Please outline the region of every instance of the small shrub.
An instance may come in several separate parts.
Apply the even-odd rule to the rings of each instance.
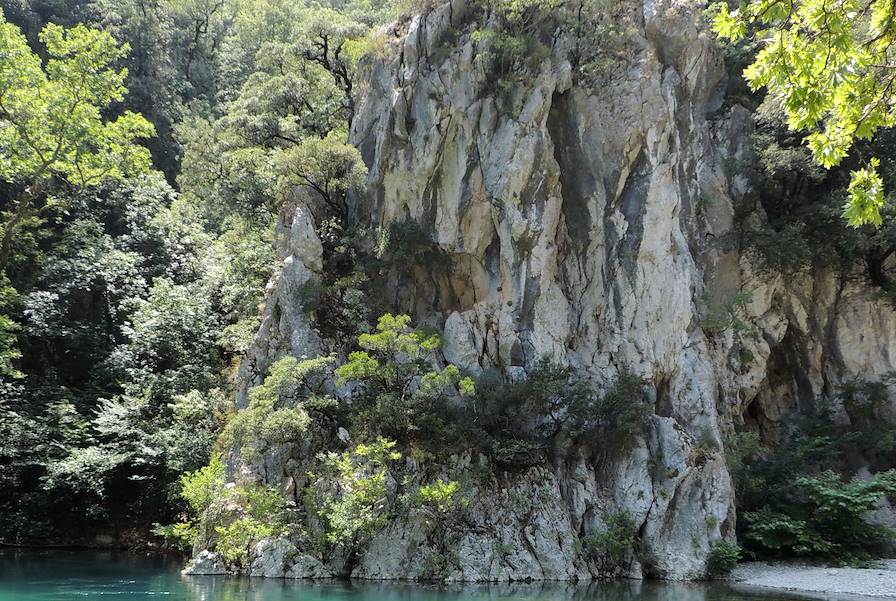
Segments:
[[[459,561],[459,556],[456,544],[443,545],[441,549],[431,551],[425,556],[422,567],[422,580],[441,582],[447,578],[452,567],[457,565]]]
[[[258,431],[258,437],[266,443],[281,444],[297,440],[300,436],[306,432],[310,423],[310,418],[306,412],[300,408],[293,407],[274,410],[261,421]]]
[[[644,380],[623,369],[611,389],[599,396],[588,382],[573,379],[572,370],[543,357],[536,361],[527,379],[513,382],[502,382],[486,375],[477,384],[478,395],[473,399],[474,428],[469,436],[481,441],[480,449],[504,466],[518,468],[536,464],[552,442],[559,439],[573,442],[600,441],[600,453],[605,459],[624,453],[645,429],[653,409],[643,394]]]
[[[225,467],[219,454],[210,459],[209,464],[195,471],[184,474],[180,479],[180,497],[187,502],[189,509],[188,517],[182,522],[170,525],[155,524],[152,531],[156,535],[171,541],[178,547],[185,548],[191,547],[198,539],[200,528],[199,522],[214,502],[225,494]]]
[[[450,271],[451,265],[450,255],[431,239],[415,220],[409,219],[401,221],[393,221],[381,232],[376,251],[376,255],[388,268],[402,270],[405,275],[409,275],[408,269],[417,266],[423,267],[436,277]]]
[[[741,552],[740,548],[737,544],[723,540],[719,540],[712,545],[707,560],[707,570],[709,575],[715,576],[727,574],[733,570],[740,558]]]
[[[739,432],[734,435],[726,447],[726,461],[735,489],[739,501],[743,501],[745,496],[762,487],[763,479],[755,465],[763,453],[769,452],[761,443],[759,434],[755,432]]]
[[[225,467],[220,455],[215,455],[210,461],[208,465],[197,470],[183,475],[180,479],[181,489],[181,497],[187,502],[194,513],[200,515],[208,509],[212,503],[223,495],[225,488]]]
[[[590,434],[595,435],[602,441],[603,456],[608,457],[624,453],[630,449],[647,427],[653,408],[644,395],[644,380],[630,371],[623,369],[610,389],[596,400],[593,406],[584,413],[584,423],[595,425]]]
[[[198,537],[199,532],[196,523],[192,521],[166,525],[154,524],[151,530],[152,534],[166,540],[166,543],[175,548],[183,550],[190,550]]]
[[[196,543],[201,534],[205,532],[202,544],[213,547],[222,553],[227,562],[246,569],[252,546],[264,538],[286,531],[289,523],[288,504],[276,490],[257,485],[229,486],[225,485],[225,468],[220,456],[215,456],[206,467],[181,476],[181,497],[188,502],[190,511],[185,521],[167,526],[155,525],[154,534],[178,541],[181,546],[188,547]],[[215,533],[214,537],[208,536],[211,531]]]
[[[632,50],[632,40],[636,39],[637,29],[630,17],[626,15],[625,4],[606,0],[584,0],[573,4],[572,8],[565,8],[565,14],[561,26],[575,33],[575,43],[572,55],[572,63],[579,81],[589,86],[595,86],[613,72],[614,67],[625,64],[624,56]]]
[[[220,552],[227,562],[247,569],[253,546],[258,542],[273,535],[275,530],[269,525],[251,516],[243,516],[224,526],[216,527],[215,531],[217,535],[216,549]]]
[[[493,439],[484,450],[500,465],[508,467],[523,468],[537,464],[543,455],[545,445],[539,441],[520,438],[506,438],[502,437]]]
[[[513,553],[515,545],[501,541],[496,541],[493,548],[495,555],[499,556],[503,558],[508,556]]]
[[[562,0],[490,0],[487,4],[496,18],[495,27],[479,29],[474,32],[473,39],[481,48],[481,59],[486,61],[489,69],[497,76],[493,81],[501,88],[506,89],[527,70],[533,70],[550,52],[550,48],[545,42],[558,24],[558,12],[562,6]]]
[[[307,410],[324,410],[336,402],[323,392],[324,376],[335,362],[333,357],[320,357],[303,361],[289,355],[273,363],[263,383],[249,391],[249,406],[232,416],[219,438],[218,447],[223,450],[235,447],[245,456],[254,457],[258,452],[273,444],[282,444],[300,439],[312,422]]]
[[[440,479],[433,483],[421,486],[417,492],[417,503],[421,506],[428,506],[434,508],[440,513],[447,513],[456,507],[458,503],[456,496],[459,489],[459,484],[455,481],[445,481]]]
[[[746,333],[752,327],[745,321],[747,305],[752,301],[752,292],[744,291],[733,295],[720,304],[711,305],[706,308],[706,313],[700,324],[702,329],[709,335],[720,334],[729,330],[736,334]]]
[[[570,406],[584,406],[592,393],[591,388],[584,383],[571,383],[571,369],[555,364],[547,356],[537,360],[524,381],[503,382],[497,377],[483,376],[477,386],[479,392],[471,409],[478,425],[491,440],[488,450],[499,463],[511,465],[519,461],[524,466],[538,460],[547,441],[562,431],[567,420]]]
[[[397,444],[393,441],[380,438],[370,444],[358,444],[353,451],[340,454],[331,453],[323,457],[322,473],[309,475],[311,482],[305,494],[306,504],[323,523],[325,528],[324,542],[329,545],[342,545],[351,555],[387,522],[386,478],[388,473],[388,464],[401,458],[401,454],[394,450]]]
[[[352,382],[358,385],[353,401],[352,418],[356,429],[374,436],[382,436],[404,443],[411,442],[430,447],[452,434],[452,428],[444,423],[450,413],[449,400],[473,396],[475,389],[472,379],[464,376],[456,366],[448,365],[441,369],[432,367],[434,354],[441,347],[442,341],[438,333],[422,328],[412,329],[409,316],[385,314],[378,321],[375,332],[358,336],[358,343],[362,350],[351,352],[347,362],[335,370],[340,384]]]
[[[604,516],[605,528],[601,531],[589,533],[582,541],[583,551],[588,559],[596,564],[602,577],[611,577],[621,575],[628,567],[631,560],[639,552],[638,530],[630,514],[626,512],[609,513]]]
[[[220,552],[228,562],[246,570],[252,557],[252,547],[265,538],[284,534],[288,531],[290,520],[288,504],[277,490],[259,485],[246,485],[229,488],[219,502],[226,513],[209,517],[223,521],[225,525],[215,526],[214,548]]]

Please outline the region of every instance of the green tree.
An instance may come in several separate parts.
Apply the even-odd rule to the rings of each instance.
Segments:
[[[741,549],[736,543],[730,542],[722,539],[715,542],[711,548],[707,560],[707,574],[711,576],[716,576],[730,573],[735,567],[741,556]]]
[[[733,11],[726,2],[715,4],[714,30],[722,37],[735,42],[750,37],[762,47],[743,73],[752,89],[766,88],[773,99],[783,107],[790,129],[807,132],[805,139],[815,161],[827,169],[837,166],[848,156],[857,140],[868,140],[881,128],[896,125],[896,50],[896,17],[893,0],[743,0]],[[852,172],[843,217],[853,226],[882,223],[881,211],[885,204],[884,183],[878,172],[879,159],[871,156],[864,165]]]
[[[208,465],[191,472],[184,473],[179,480],[180,490],[179,497],[187,503],[188,510],[183,517],[183,521],[170,525],[163,526],[156,523],[153,531],[156,535],[173,540],[180,546],[187,547],[193,545],[199,537],[201,529],[201,520],[214,503],[225,496],[227,492],[225,485],[226,468],[220,456],[216,455],[211,458]],[[206,543],[211,541],[202,541]]]
[[[481,378],[469,421],[482,430],[476,439],[487,443],[485,448],[499,463],[519,467],[538,462],[543,451],[556,442],[587,442],[605,461],[623,456],[646,430],[653,407],[645,398],[643,379],[625,370],[620,371],[616,380],[601,396],[588,381],[575,379],[573,369],[555,363],[548,357],[541,357],[531,368],[526,379],[514,381],[497,381],[488,374]]]
[[[360,386],[356,395],[359,409],[352,413],[363,429],[394,438],[401,442],[430,442],[446,429],[443,418],[447,414],[446,405],[449,398],[474,395],[474,385],[471,379],[462,375],[456,366],[448,365],[441,369],[432,367],[433,355],[441,346],[441,337],[431,330],[410,328],[410,316],[385,314],[379,318],[375,332],[358,336],[358,342],[362,350],[351,352],[347,362],[336,369],[339,383],[357,382]]]
[[[632,560],[636,557],[640,547],[640,540],[637,526],[633,518],[627,511],[612,513],[606,513],[602,515],[603,528],[594,530],[583,538],[582,543],[585,554],[598,568],[602,577],[617,577],[627,570]]]
[[[390,475],[389,464],[401,458],[394,441],[379,438],[369,444],[359,444],[352,451],[339,454],[331,452],[323,457],[321,474],[311,474],[311,483],[305,494],[306,504],[323,520],[325,527],[325,543],[329,545],[342,545],[351,557],[373,535],[386,524],[388,517],[387,479]]]
[[[325,380],[335,362],[334,357],[323,357],[301,360],[288,356],[275,362],[271,367],[263,383],[249,391],[249,406],[238,411],[228,423],[221,435],[218,444],[224,450],[235,448],[246,458],[256,458],[272,445],[300,441],[311,423],[310,411],[321,412],[336,405],[336,401],[325,392]]]
[[[135,141],[153,135],[154,127],[140,115],[127,111],[114,119],[104,119],[102,113],[111,103],[121,101],[126,90],[123,84],[127,72],[110,66],[128,53],[128,44],[119,46],[108,33],[78,25],[68,30],[52,24],[46,26],[39,36],[49,58],[44,66],[40,57],[32,52],[19,29],[7,21],[0,11],[0,178],[19,188],[10,209],[4,212],[0,245],[0,271],[4,271],[9,260],[13,238],[20,226],[39,211],[37,203],[45,201],[43,209],[54,205],[49,188],[53,179],[60,179],[76,187],[82,187],[147,171],[150,165],[148,151]]]
[[[19,371],[15,368],[13,362],[21,356],[16,344],[16,334],[20,326],[7,315],[11,305],[16,296],[14,289],[6,284],[6,279],[0,276],[0,376],[16,376],[20,375]]]
[[[801,477],[792,483],[787,495],[776,499],[767,499],[767,504],[757,510],[744,514],[747,541],[760,552],[767,555],[825,557],[843,561],[863,561],[884,555],[894,530],[866,520],[868,512],[876,510],[884,498],[896,496],[896,469],[878,474],[866,481],[857,476],[847,483],[834,472],[826,471],[816,476]]]
[[[366,180],[367,170],[357,149],[347,143],[345,133],[332,131],[323,139],[311,138],[298,145],[282,151],[277,158],[285,187],[306,186],[315,191],[341,223],[345,223],[348,211],[346,200],[348,191],[361,188]]]

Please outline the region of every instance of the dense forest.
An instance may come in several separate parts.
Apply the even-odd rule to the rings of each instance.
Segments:
[[[382,525],[383,470],[403,456],[420,462],[470,452],[501,473],[522,470],[599,439],[598,464],[629,453],[660,411],[642,375],[621,366],[608,386],[597,387],[548,355],[531,362],[524,378],[497,367],[473,374],[444,360],[439,331],[412,325],[413,303],[391,289],[416,278],[422,265],[433,280],[449,279],[459,264],[410,219],[370,225],[361,213],[369,169],[349,137],[363,89],[358,70],[388,54],[411,18],[439,3],[355,0],[2,0],[0,18],[0,519],[0,542],[15,544],[189,545],[213,540],[199,519],[221,496],[243,505],[242,518],[215,530],[218,548],[231,563],[248,568],[252,545],[295,525],[297,499],[326,525],[316,544],[328,551],[341,544],[350,558]],[[732,15],[725,3],[701,16],[705,25],[714,22],[729,75],[722,105],[746,107],[756,125],[738,169],[755,184],[738,205],[724,243],[747,256],[759,273],[796,274],[825,270],[869,287],[884,304],[896,304],[896,211],[887,192],[896,180],[892,100],[889,76],[855,82],[789,83],[759,33],[793,17],[756,9]],[[751,556],[809,555],[861,562],[887,548],[890,532],[861,518],[896,493],[896,439],[886,423],[894,383],[854,381],[805,406],[776,442],[754,428],[727,432],[725,459],[738,497],[737,539]],[[594,85],[622,59],[627,33],[624,10],[602,2],[484,0],[476,4],[475,30],[456,32],[443,46],[466,35],[481,46],[499,98],[510,98],[563,32],[573,32],[576,81]],[[301,291],[303,308],[314,317],[325,351],[317,358],[281,356],[238,405],[235,375],[262,322],[266,286],[280,267],[283,223],[305,202],[322,246],[324,282]],[[226,489],[228,453],[246,459],[293,440],[339,440],[344,425],[357,446],[325,456],[291,505],[263,486]],[[624,511],[604,515],[605,530],[582,537],[585,551],[609,575],[639,546],[637,529]],[[411,500],[446,521],[464,506],[459,480],[439,477],[417,486]],[[738,296],[705,309],[699,328],[708,338],[750,334],[742,312],[749,298]],[[713,547],[709,571],[726,571],[741,555],[732,532]],[[848,70],[856,51],[843,40],[843,24],[824,33],[841,38],[830,64]],[[873,14],[882,33],[874,43],[893,43],[895,24]],[[808,60],[816,48],[789,45],[788,60]],[[697,447],[708,456],[723,445],[709,434]],[[326,478],[341,482],[342,497],[327,496]],[[876,475],[853,480],[860,468]]]
[[[4,156],[3,173],[12,176],[2,184],[4,217],[2,312],[2,502],[4,540],[66,539],[96,529],[117,532],[169,519],[179,474],[203,466],[230,405],[232,370],[257,329],[265,284],[273,269],[273,227],[277,212],[295,186],[329,187],[328,200],[337,206],[346,190],[363,176],[355,151],[345,143],[351,114],[352,71],[365,33],[395,12],[362,2],[308,7],[295,2],[136,2],[3,2],[3,52],[20,52],[13,65],[18,73],[3,72],[4,110],[22,110],[21,119],[41,119],[42,111],[52,110],[54,122],[44,122],[34,142],[48,154],[58,142],[63,149],[50,165],[24,165],[26,156]],[[127,118],[133,122],[109,144],[131,145],[129,166],[118,165],[118,157],[80,155],[84,140]],[[92,95],[82,98],[73,93],[88,76]]]

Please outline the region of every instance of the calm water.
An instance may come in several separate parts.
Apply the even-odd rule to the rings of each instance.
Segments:
[[[274,580],[181,576],[178,562],[122,554],[87,552],[16,552],[0,551],[0,601],[78,601],[82,600],[123,601],[149,600],[170,601],[517,601],[789,601],[792,597],[735,591],[723,585],[674,585],[632,582],[596,585],[507,585],[431,587],[420,585],[349,584],[345,583],[314,584]]]

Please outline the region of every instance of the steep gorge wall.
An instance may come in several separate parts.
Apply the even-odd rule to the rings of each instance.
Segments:
[[[734,535],[733,489],[722,449],[735,424],[772,432],[789,411],[853,378],[876,379],[896,369],[896,313],[859,282],[816,273],[791,279],[755,273],[727,241],[735,203],[751,186],[734,168],[748,146],[752,124],[747,109],[724,104],[725,73],[719,50],[700,24],[700,5],[682,0],[646,0],[633,6],[625,54],[613,69],[590,81],[577,76],[569,59],[573,40],[561,35],[535,73],[505,93],[492,92],[494,75],[478,60],[464,1],[456,0],[412,20],[387,57],[368,64],[350,137],[369,167],[368,191],[355,197],[352,213],[370,227],[410,218],[453,259],[450,278],[422,279],[397,292],[417,321],[443,327],[446,359],[475,373],[492,368],[519,375],[546,354],[603,388],[625,367],[645,378],[655,408],[648,434],[637,440],[629,456],[610,466],[597,465],[583,452],[514,476],[498,473],[474,486],[465,522],[450,529],[450,551],[442,576],[454,580],[576,579],[598,575],[582,554],[581,537],[599,526],[603,512],[626,510],[635,518],[643,545],[643,562],[633,564],[631,575],[683,579],[703,577],[707,552],[716,540]],[[277,356],[317,354],[321,341],[298,299],[301,287],[321,274],[321,248],[308,212],[300,208],[281,223],[283,268],[271,285],[263,327],[239,374],[241,398]],[[446,531],[434,531],[423,515],[412,512],[390,522],[365,549],[351,575],[369,578],[410,578],[430,576],[434,557],[446,555]],[[298,569],[295,549],[259,555],[255,571],[266,576],[326,575],[340,570],[304,556]],[[750,328],[706,331],[706,306],[722,305],[741,292],[751,293],[740,317]],[[302,466],[286,451],[258,466],[241,466],[272,484],[295,483]],[[443,458],[440,474],[462,474],[476,457]]]

